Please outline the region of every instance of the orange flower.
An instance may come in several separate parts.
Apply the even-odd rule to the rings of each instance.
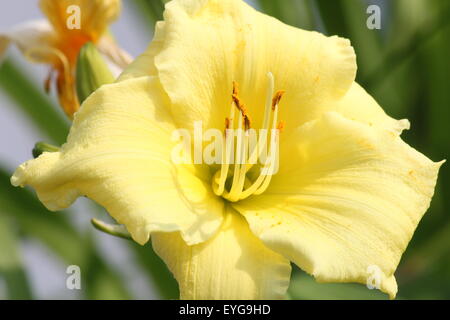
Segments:
[[[88,42],[93,42],[106,58],[121,69],[128,65],[131,60],[128,54],[118,47],[111,36],[107,34],[108,25],[118,18],[121,7],[121,0],[40,0],[39,5],[48,20],[32,21],[18,26],[7,33],[0,35],[0,59],[11,41],[15,43],[28,59],[34,62],[43,63],[50,65],[50,71],[45,83],[45,88],[48,92],[53,83],[55,85],[60,103],[67,115],[71,118],[80,107],[75,88],[75,70],[78,54],[82,46]]]

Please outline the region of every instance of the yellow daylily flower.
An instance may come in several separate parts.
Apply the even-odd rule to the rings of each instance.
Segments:
[[[34,62],[48,64],[52,68],[45,83],[47,92],[53,80],[57,90],[60,103],[66,113],[70,117],[78,110],[79,104],[75,89],[75,71],[77,56],[82,46],[90,41],[96,44],[100,52],[118,69],[124,69],[131,61],[130,56],[116,45],[111,36],[107,34],[107,27],[119,16],[121,4],[120,0],[40,0],[39,5],[48,20],[39,20],[24,23],[3,34],[0,34],[0,60],[4,55],[6,50],[10,43],[15,43],[28,59]]]
[[[134,61],[114,84],[103,86],[87,99],[75,117],[67,142],[59,152],[46,153],[21,165],[10,179],[15,186],[32,186],[47,209],[58,210],[68,207],[77,197],[85,195],[102,205],[120,223],[125,225],[134,240],[143,245],[151,237],[153,246],[177,279],[182,299],[282,299],[290,281],[291,261],[320,281],[367,283],[368,268],[375,265],[380,271],[380,289],[394,299],[397,289],[394,272],[421,218],[430,204],[441,162],[435,163],[403,142],[399,134],[410,125],[407,120],[398,121],[389,117],[369,94],[355,82],[356,56],[348,40],[293,28],[255,10],[240,0],[174,0],[166,5],[163,22],[158,22],[154,39],[146,52]],[[171,154],[177,142],[172,139],[173,131],[182,128],[194,134],[196,121],[202,121],[205,129],[243,128],[272,128],[279,137],[279,168],[276,174],[262,174],[260,165],[186,163],[174,162]],[[241,142],[234,151],[249,160],[251,156],[243,150],[247,135],[240,135]],[[285,120],[284,131],[280,133],[281,124],[277,120]],[[230,135],[220,137],[226,142]]]

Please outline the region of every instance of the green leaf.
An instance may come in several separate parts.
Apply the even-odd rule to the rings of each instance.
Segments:
[[[93,241],[75,230],[68,220],[68,212],[62,213],[49,212],[27,189],[15,188],[9,183],[10,175],[5,170],[0,168],[0,212],[15,220],[18,228],[25,236],[38,239],[67,264],[80,266],[82,272],[83,292],[89,299],[129,299],[130,295],[119,274],[104,261],[96,250]]]
[[[386,53],[382,60],[376,63],[369,74],[365,74],[361,81],[364,86],[373,87],[382,83],[385,78],[395,71],[416,54],[420,48],[436,34],[447,27],[450,23],[450,19],[448,19],[450,12],[450,5],[446,5],[439,11],[440,13],[427,25],[417,29],[401,47],[394,47],[394,49]],[[400,39],[394,38],[393,41],[400,41]],[[400,34],[403,39],[404,35]],[[403,44],[405,41],[401,41]]]
[[[83,252],[79,245],[83,239],[74,229],[69,222],[66,215],[59,213],[54,213],[50,212],[26,189],[13,187],[10,182],[10,175],[5,169],[0,169],[0,206],[2,213],[8,214],[16,220],[21,231],[28,236],[37,238],[64,260],[71,264],[76,264],[83,260]]]
[[[24,72],[19,69],[12,60],[6,60],[0,67],[0,86],[5,92],[16,104],[21,110],[25,114],[35,123],[37,127],[51,139],[53,143],[60,144],[64,142],[68,132],[68,121],[62,113],[57,111],[57,107],[53,105],[48,97],[40,90],[36,86],[27,76]]]
[[[450,152],[448,121],[450,114],[448,106],[450,102],[450,97],[448,93],[448,69],[442,66],[448,65],[448,59],[450,52],[450,45],[448,41],[450,34],[450,23],[436,31],[434,35],[427,39],[415,53],[411,64],[417,75],[417,85],[413,87],[410,93],[414,102],[409,105],[409,109],[414,133],[408,134],[408,138],[422,151],[433,160],[437,161],[447,158]],[[399,272],[399,279],[406,290],[408,298],[414,297],[438,299],[446,299],[450,294],[450,217],[448,213],[450,209],[450,171],[447,162],[441,167],[435,193],[431,206],[416,232],[410,246],[412,247],[401,264]],[[445,12],[447,2],[429,1],[426,7],[430,12]],[[439,13],[434,20],[438,19]]]
[[[311,1],[307,0],[285,0],[281,1],[267,0],[258,0],[257,2],[264,13],[272,16],[282,21],[287,24],[304,29],[311,30],[316,27],[313,14],[311,5]]]
[[[135,0],[131,3],[133,3],[135,7],[137,12],[144,18],[144,21],[148,22],[153,29],[155,22],[163,19],[164,4],[169,0]]]
[[[134,249],[137,259],[152,280],[158,291],[162,299],[179,299],[179,294],[178,285],[172,274],[170,272],[165,264],[154,251],[150,243],[145,244],[147,245],[142,246],[134,242],[129,245]]]
[[[26,274],[23,268],[19,250],[19,241],[15,227],[9,218],[2,212],[0,212],[0,278],[3,278],[6,284],[8,295],[8,299],[31,299],[32,295]]]
[[[87,299],[91,299],[96,300],[100,299],[105,300],[118,300],[131,299],[133,298],[124,284],[124,280],[119,272],[107,264],[102,258],[100,254],[96,250],[93,240],[90,236],[85,242],[83,247],[86,253],[86,263],[81,268],[82,278],[83,282],[82,284]]]
[[[321,17],[326,30],[326,35],[338,35],[350,39],[355,50],[358,62],[358,79],[365,75],[377,66],[380,59],[380,55],[382,50],[381,45],[381,38],[380,31],[368,29],[366,23],[369,16],[366,12],[368,5],[364,1],[344,0],[337,0],[333,1],[323,0],[315,0]],[[382,15],[382,29],[387,26],[384,13]]]
[[[163,299],[178,299],[179,297],[178,284],[164,263],[154,251],[150,243],[148,243],[142,246],[133,241],[127,241],[131,250],[133,250],[137,261],[141,266],[151,280],[158,291],[159,295]],[[100,216],[102,220],[109,220],[113,223],[113,218],[109,216],[103,208],[92,202],[93,208],[96,212],[96,216]]]
[[[318,283],[310,276],[303,272],[295,272],[292,277],[288,293],[291,299],[298,300],[376,300],[385,300],[389,298],[384,294],[377,290],[370,290],[365,286],[361,284],[347,283]]]
[[[325,28],[328,35],[337,35],[342,37],[349,38],[350,36],[348,21],[345,17],[345,10],[343,1],[339,0],[330,1],[328,0],[315,0],[318,10],[320,14],[321,20]]]

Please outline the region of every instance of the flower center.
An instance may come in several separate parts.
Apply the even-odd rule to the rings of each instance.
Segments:
[[[278,123],[278,106],[284,91],[278,91],[274,94],[274,76],[269,72],[267,76],[268,82],[264,116],[260,130],[256,131],[251,128],[251,122],[246,109],[239,97],[237,83],[233,82],[232,99],[229,116],[225,120],[225,134],[223,138],[221,168],[213,175],[212,186],[215,194],[233,202],[241,200],[253,195],[262,194],[268,187],[273,174],[277,171],[279,150],[278,146],[279,134],[284,125],[282,121]],[[237,125],[235,121],[236,108],[238,112]]]

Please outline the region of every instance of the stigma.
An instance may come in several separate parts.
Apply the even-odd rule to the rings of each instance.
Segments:
[[[259,130],[254,130],[247,109],[239,96],[238,84],[233,81],[233,86],[229,116],[225,118],[225,130],[223,138],[220,169],[215,172],[212,181],[213,190],[215,194],[233,202],[245,199],[252,195],[262,194],[268,187],[272,177],[278,169],[279,143],[279,134],[285,126],[283,121],[278,122],[278,115],[279,103],[285,91],[274,92],[274,77],[270,71],[267,75],[267,91],[263,118]]]

